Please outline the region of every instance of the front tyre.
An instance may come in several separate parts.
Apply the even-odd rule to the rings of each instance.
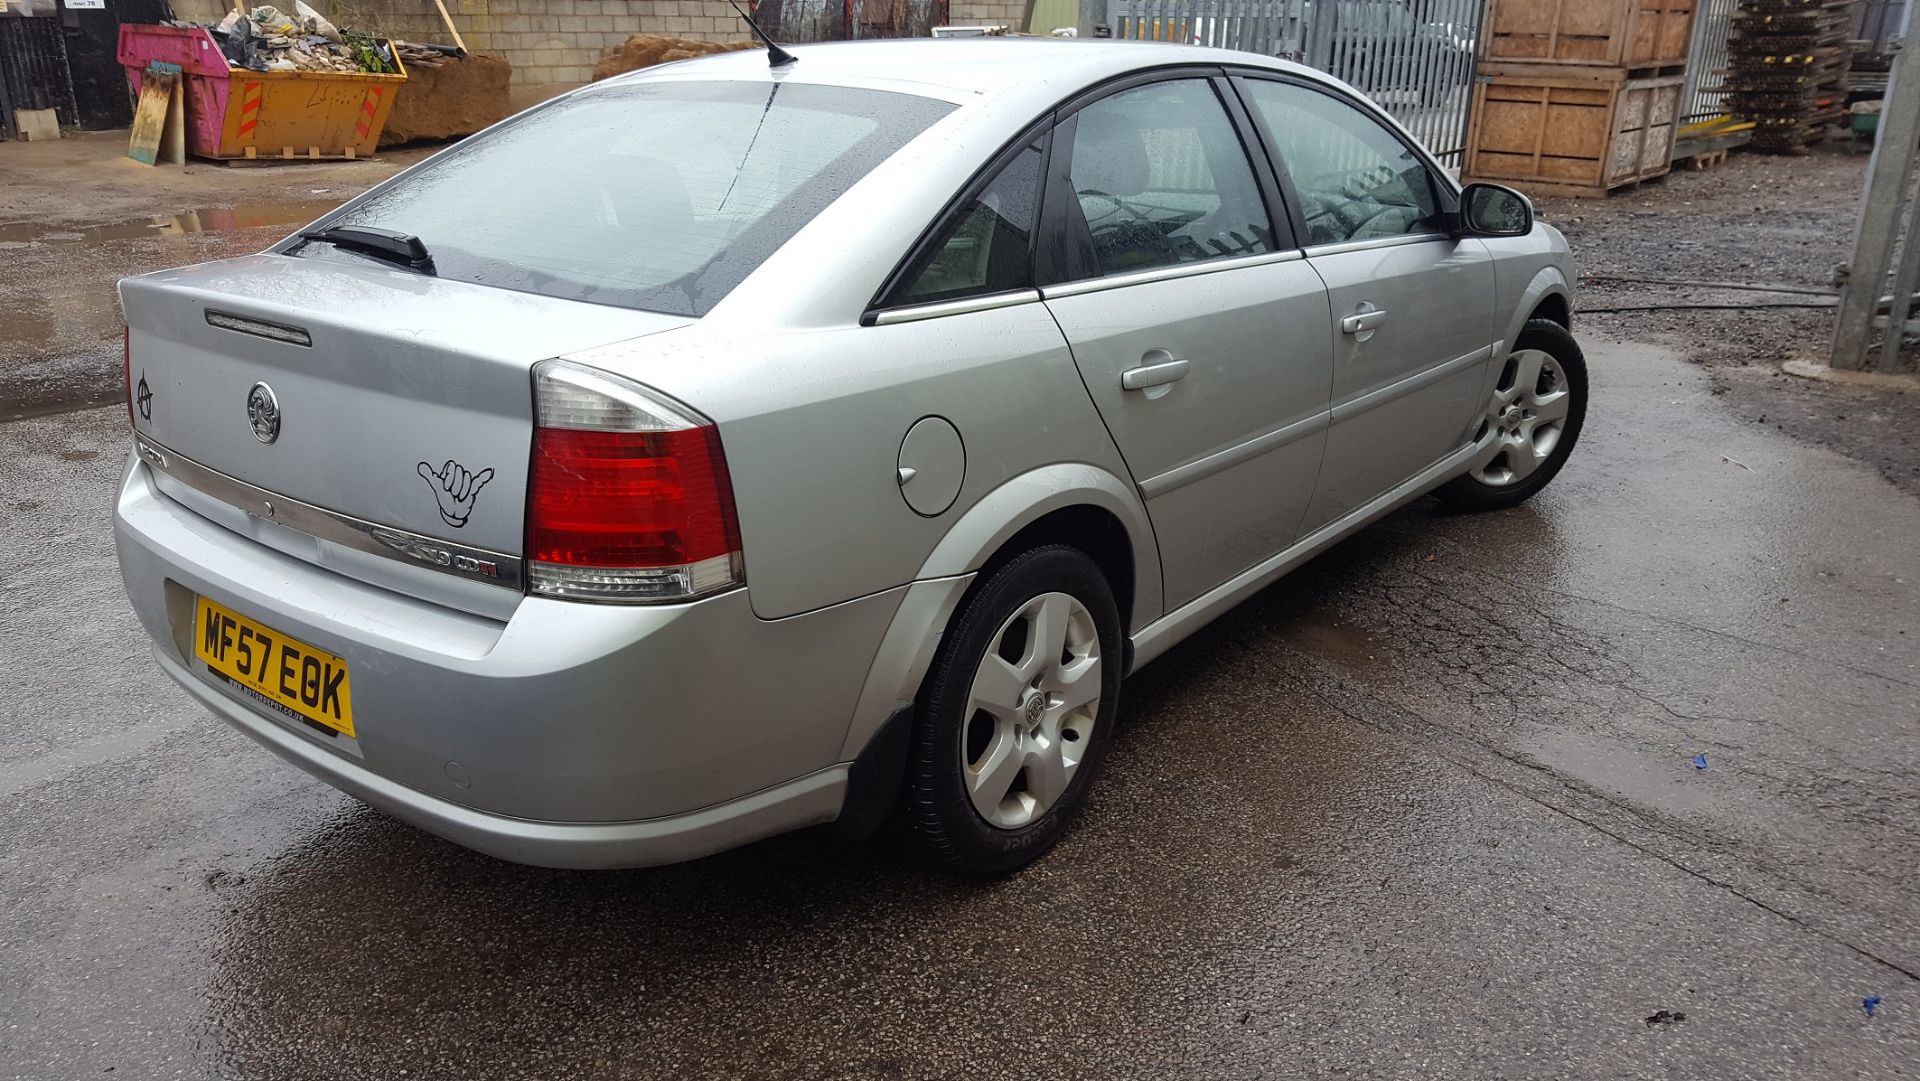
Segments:
[[[916,834],[933,855],[967,872],[986,876],[1012,872],[1044,854],[1061,838],[1094,783],[1113,723],[1121,678],[1122,630],[1110,585],[1092,560],[1075,548],[1056,545],[1028,551],[992,574],[972,594],[951,624],[920,694],[907,779],[907,815]]]
[[[1434,494],[1455,509],[1474,511],[1501,509],[1520,504],[1546,486],[1564,465],[1582,430],[1588,397],[1588,376],[1581,350],[1569,331],[1553,321],[1535,318],[1529,321],[1519,334],[1500,373],[1474,437],[1483,446],[1467,473],[1439,488]]]

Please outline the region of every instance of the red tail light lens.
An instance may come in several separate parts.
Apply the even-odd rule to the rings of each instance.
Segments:
[[[684,600],[738,585],[743,579],[740,540],[731,486],[716,426],[697,414],[620,377],[563,362],[549,362],[535,371],[537,414],[528,504],[527,554],[532,590],[546,595],[610,602],[662,602]]]
[[[135,391],[131,368],[130,349],[130,329],[123,326],[123,381],[126,392],[126,409],[130,427],[134,426],[134,403]]]

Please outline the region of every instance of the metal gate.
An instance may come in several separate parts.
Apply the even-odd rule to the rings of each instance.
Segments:
[[[1729,47],[1733,16],[1739,0],[1698,0],[1682,104],[1681,125],[1697,123],[1727,114]]]
[[[1868,98],[1885,95],[1888,85],[1888,75],[1895,50],[1894,39],[1902,33],[1908,18],[1908,0],[1863,0],[1856,7],[1852,38],[1861,45],[1855,52],[1848,82],[1849,91],[1856,96]]]
[[[1853,27],[1853,39],[1868,42],[1867,51],[1877,53],[1890,52],[1888,46],[1891,39],[1898,35],[1906,24],[1908,0],[1858,0]]]
[[[762,0],[752,9],[756,20],[775,40],[791,44],[881,38],[924,37],[947,22],[947,0]]]
[[[1109,0],[1108,25],[1114,38],[1174,41],[1235,49],[1298,60],[1347,81],[1387,110],[1444,163],[1458,166],[1464,151],[1481,13],[1481,0]]]
[[[1296,56],[1300,49],[1307,0],[1109,0],[1108,16],[1114,37],[1133,40],[1159,40],[1242,50],[1276,56]]]

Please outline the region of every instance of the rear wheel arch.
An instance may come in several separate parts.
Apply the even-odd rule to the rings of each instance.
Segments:
[[[1089,504],[1078,504],[1051,511],[1028,523],[985,558],[978,569],[976,582],[990,578],[993,573],[1028,551],[1051,545],[1063,545],[1084,552],[1100,569],[1112,589],[1123,627],[1131,627],[1136,587],[1136,553],[1122,521],[1107,509]]]
[[[1106,576],[1120,612],[1123,637],[1160,614],[1161,589],[1158,552],[1144,511],[1130,483],[1104,469],[1081,463],[1041,467],[1005,482],[964,511],[926,560],[878,646],[842,746],[841,761],[854,760],[882,730],[892,716],[915,700],[941,638],[975,585],[1028,550],[1061,543],[1085,551]]]
[[[1099,565],[1119,601],[1123,627],[1128,630],[1159,615],[1161,592],[1158,554],[1145,510],[1132,484],[1099,467],[1077,462],[1038,468],[1007,481],[969,507],[928,556],[916,578],[926,579],[991,571],[1032,548],[1059,543],[1082,549]]]

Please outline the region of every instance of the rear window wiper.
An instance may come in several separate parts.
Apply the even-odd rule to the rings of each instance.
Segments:
[[[437,275],[433,259],[423,242],[415,235],[367,226],[338,226],[299,233],[301,240],[324,242],[342,248],[371,256],[430,275]]]

